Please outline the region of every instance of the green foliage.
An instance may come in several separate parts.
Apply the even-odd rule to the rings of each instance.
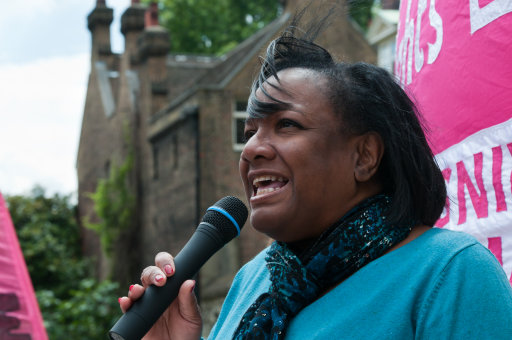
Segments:
[[[50,290],[37,291],[37,296],[40,306],[43,311],[45,325],[50,339],[78,339],[76,340],[102,339],[106,339],[106,333],[113,325],[120,315],[120,310],[116,299],[115,298],[118,284],[107,281],[99,283],[91,279],[84,279],[79,282],[78,288],[69,292],[70,296],[66,299],[62,299],[56,296],[54,292]]]
[[[171,37],[171,51],[178,53],[217,55],[222,55],[277,17],[279,10],[279,0],[253,0],[249,1],[231,0],[158,0],[160,9],[159,16],[161,25],[169,30]],[[152,1],[144,0],[145,4]]]
[[[159,8],[159,17],[161,25],[167,28],[171,37],[171,50],[175,53],[218,55],[226,53],[277,17],[282,11],[279,0],[253,0],[249,1],[231,0],[158,0]],[[371,19],[375,0],[348,0],[349,14],[362,29],[366,30]],[[147,5],[155,0],[143,0]]]
[[[348,0],[349,8],[349,14],[352,18],[362,29],[366,31],[372,17],[372,8],[374,4],[375,0]]]
[[[35,290],[48,334],[51,339],[101,339],[106,337],[106,331],[113,325],[113,321],[120,315],[116,300],[118,284],[107,281],[98,283],[87,277],[90,265],[81,255],[80,232],[76,219],[76,209],[71,202],[71,196],[56,195],[46,198],[44,189],[36,186],[29,196],[7,196],[6,200]]]
[[[100,180],[95,192],[89,195],[94,203],[94,211],[100,219],[99,223],[94,223],[87,221],[84,223],[86,227],[96,232],[100,237],[101,244],[105,255],[111,257],[113,249],[113,244],[122,230],[128,228],[133,222],[135,199],[133,194],[128,184],[128,178],[133,167],[133,154],[131,151],[121,166],[117,167],[115,166],[111,167],[109,177],[105,179]]]
[[[75,217],[75,209],[70,202],[70,196],[62,196],[57,194],[52,197],[46,197],[43,188],[37,187],[32,190],[31,196],[10,196],[6,198],[7,203],[18,237],[35,289],[61,289],[65,291],[68,287],[68,280],[73,280],[77,277],[84,277],[86,270],[86,264],[81,257],[80,233]]]

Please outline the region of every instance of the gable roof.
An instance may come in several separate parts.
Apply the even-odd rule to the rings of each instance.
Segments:
[[[151,120],[153,122],[170,112],[179,106],[201,89],[221,89],[226,87],[230,82],[250,61],[282,28],[286,24],[290,17],[290,13],[285,13],[241,43],[231,51],[225,55],[219,58],[211,57],[202,57],[206,59],[210,58],[203,68],[207,72],[203,72],[199,77],[194,79],[194,84],[188,88],[184,88],[179,92],[174,92],[173,97],[168,105],[154,115]],[[182,67],[183,63],[177,63],[171,66]],[[171,70],[170,82],[173,83],[173,76]],[[181,56],[184,61],[188,56]]]

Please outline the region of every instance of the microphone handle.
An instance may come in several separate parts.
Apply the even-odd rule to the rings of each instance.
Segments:
[[[175,273],[172,277],[168,277],[165,285],[161,287],[152,285],[148,287],[142,297],[134,303],[131,307],[116,323],[109,332],[110,339],[115,340],[140,340],[150,329],[177,296],[182,283],[188,279],[190,279],[198,272],[200,268],[213,254],[223,247],[225,243],[216,227],[206,222],[201,222],[192,236],[182,250],[178,253],[174,259],[175,267]]]

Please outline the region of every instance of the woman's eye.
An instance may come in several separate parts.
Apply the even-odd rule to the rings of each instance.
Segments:
[[[253,130],[247,130],[245,131],[244,131],[243,142],[246,143],[255,133],[255,131]]]
[[[293,127],[302,129],[302,125],[292,120],[288,119],[281,119],[283,120],[279,121],[279,124],[278,124],[280,128],[288,128]]]

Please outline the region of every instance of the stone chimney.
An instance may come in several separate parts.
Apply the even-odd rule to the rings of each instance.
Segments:
[[[157,26],[159,26],[158,10],[158,6],[157,3],[153,2],[150,5],[149,9],[146,11],[145,16],[145,23],[146,27]]]
[[[139,62],[144,65],[146,70],[151,89],[151,113],[154,114],[166,104],[168,91],[167,76],[167,68],[166,61],[170,46],[170,40],[168,31],[159,25],[158,14],[158,7],[154,1],[145,12],[145,28],[137,43]]]
[[[113,20],[113,9],[106,6],[105,0],[96,0],[96,6],[87,17],[88,29],[90,30],[92,38],[92,46],[91,59],[94,60],[101,59],[112,54],[110,38],[110,25]]]
[[[145,26],[145,17],[146,9],[141,5],[139,0],[132,0],[131,5],[123,14],[121,18],[121,31],[125,38],[125,53],[128,57],[132,64],[137,63],[137,42],[142,34],[144,30]]]

